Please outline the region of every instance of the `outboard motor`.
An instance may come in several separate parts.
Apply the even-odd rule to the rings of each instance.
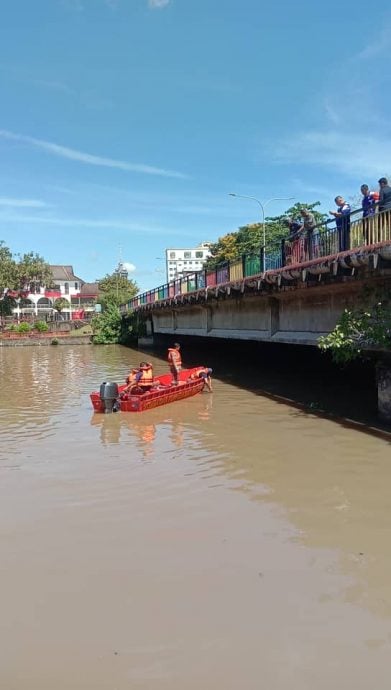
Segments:
[[[118,384],[113,382],[103,382],[100,387],[100,398],[104,404],[105,409],[105,413],[111,413],[117,409],[115,404],[118,398],[119,393]]]

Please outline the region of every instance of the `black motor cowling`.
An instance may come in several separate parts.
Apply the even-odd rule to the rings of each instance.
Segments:
[[[117,409],[115,404],[118,398],[119,393],[118,384],[114,382],[103,382],[100,387],[100,399],[103,401],[105,409],[105,413],[111,413]]]

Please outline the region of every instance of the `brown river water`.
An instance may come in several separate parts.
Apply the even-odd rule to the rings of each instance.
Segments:
[[[271,690],[390,689],[391,675],[391,436],[380,438],[216,379],[213,391],[142,414],[93,415],[88,394],[104,380],[123,380],[129,368],[144,358],[139,352],[121,347],[72,347],[0,348],[1,391],[0,396],[0,690]],[[152,357],[156,374],[167,370],[164,361]]]

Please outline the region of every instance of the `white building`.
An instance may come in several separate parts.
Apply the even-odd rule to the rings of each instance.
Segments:
[[[196,271],[201,270],[207,258],[210,254],[210,243],[204,242],[194,248],[188,249],[178,249],[170,248],[165,250],[167,283],[175,279]]]
[[[18,317],[25,316],[46,317],[55,314],[54,304],[57,298],[65,298],[69,305],[62,310],[62,317],[66,319],[80,318],[88,313],[91,315],[95,309],[95,305],[98,295],[98,283],[87,283],[75,275],[71,265],[50,265],[52,276],[52,283],[50,287],[34,283],[31,283],[23,299],[16,299],[16,307],[12,312]]]

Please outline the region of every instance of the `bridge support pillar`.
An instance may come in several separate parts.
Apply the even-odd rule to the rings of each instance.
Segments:
[[[391,423],[391,361],[382,361],[378,363],[377,370],[378,403],[378,410],[379,418],[384,421]]]

